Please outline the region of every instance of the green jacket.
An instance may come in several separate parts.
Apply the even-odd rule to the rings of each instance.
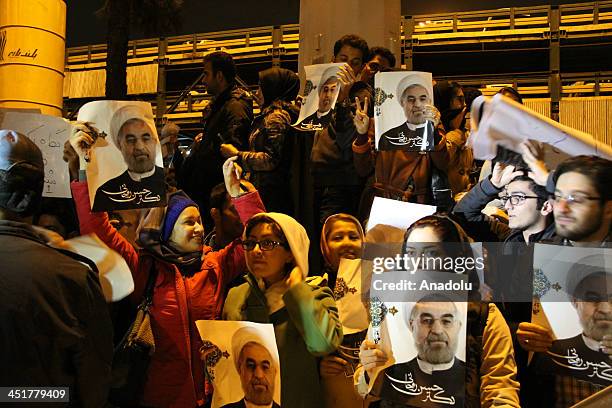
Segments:
[[[230,290],[224,306],[223,320],[248,321],[273,324],[280,358],[281,372],[281,406],[295,408],[321,408],[323,404],[317,358],[334,352],[341,343],[343,336],[337,309],[331,290],[326,287],[312,286],[304,282],[291,287],[283,296],[285,307],[269,315],[266,298],[251,275],[246,275],[247,282]]]

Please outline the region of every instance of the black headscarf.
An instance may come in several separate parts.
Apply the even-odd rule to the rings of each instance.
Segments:
[[[450,108],[452,99],[455,95],[460,86],[457,82],[439,81],[434,85],[434,103],[436,107],[440,112],[441,116],[441,121],[444,126],[446,131],[451,131],[450,123],[464,108],[454,109]],[[464,128],[465,120],[460,124],[460,128]]]
[[[298,75],[287,69],[274,67],[269,69],[259,72],[259,82],[264,98],[264,106],[268,106],[276,100],[280,100],[286,102],[292,102],[297,96],[299,91],[300,83]]]

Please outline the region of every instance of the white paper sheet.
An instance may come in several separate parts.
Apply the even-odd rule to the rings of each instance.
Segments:
[[[34,113],[26,113],[9,111],[0,116],[0,128],[14,130],[30,138],[41,150],[43,156],[45,171],[45,183],[43,191],[43,197],[71,198],[70,181],[68,166],[63,160],[63,150],[65,141],[70,137],[72,127],[70,123],[58,117]]]

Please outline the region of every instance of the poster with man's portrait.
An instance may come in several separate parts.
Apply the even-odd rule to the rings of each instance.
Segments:
[[[150,103],[131,101],[95,101],[86,104],[79,110],[78,121],[86,123],[89,128],[89,134],[95,138],[95,143],[90,150],[87,174],[90,198],[93,211],[121,210],[164,206],[166,202],[166,190],[161,148]]]
[[[217,321],[201,320],[196,323],[203,345],[201,349],[204,356],[204,361],[207,378],[213,383],[214,390],[212,404],[212,408],[244,408],[254,406],[261,406],[279,408],[281,404],[280,362],[275,337],[273,325],[239,321]]]
[[[381,311],[382,316],[371,315],[372,322],[368,334],[368,339],[377,340],[381,348],[389,358],[386,365],[377,371],[374,378],[371,393],[383,399],[417,407],[463,407],[465,393],[467,298],[466,292],[434,290],[422,296],[416,296],[413,302],[381,302],[370,309]],[[449,280],[458,282],[450,273],[436,272],[423,275],[415,274],[415,282],[424,279],[440,282]],[[437,274],[436,279],[430,279]]]
[[[541,371],[553,372],[559,375],[603,386],[612,385],[612,350],[603,343],[612,340],[612,252],[612,248],[591,248],[536,244],[534,256],[534,303],[532,311],[532,322],[548,327],[552,330],[555,340],[551,348],[544,354],[537,353],[534,357],[534,362]]]
[[[349,363],[345,368],[345,373],[347,377],[352,377],[359,362],[359,352],[360,346],[366,335],[369,324],[369,317],[366,303],[362,300],[362,284],[364,281],[361,268],[362,264],[362,259],[353,259],[341,258],[334,290],[334,297],[343,331],[344,336],[342,344],[338,348],[337,354]]]
[[[377,73],[375,77],[375,109],[374,116],[376,149],[382,151],[389,150],[430,151],[434,150],[434,124],[431,120],[434,112],[431,108],[434,101],[432,79],[431,73],[410,71]]]
[[[304,67],[306,78],[306,82],[304,90],[304,101],[301,107],[298,119],[294,126],[299,130],[309,131],[314,130],[321,130],[329,125],[341,86],[338,76],[338,72],[341,66],[346,65],[343,63],[329,63],[306,66]]]

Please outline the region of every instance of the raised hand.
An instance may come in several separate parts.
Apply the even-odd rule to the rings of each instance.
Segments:
[[[290,273],[289,276],[286,281],[288,287],[291,287],[303,281],[304,279],[303,274],[301,270],[298,266],[295,266]]]
[[[426,105],[423,109],[423,113],[424,119],[432,122],[435,128],[440,123],[441,115],[438,109],[433,105]]]
[[[346,100],[349,96],[350,91],[355,82],[359,80],[352,69],[348,64],[344,64],[346,65],[341,66],[339,70],[337,75],[340,82],[341,87],[340,91],[338,95],[338,101],[342,101]]]
[[[77,122],[73,128],[69,140],[70,144],[78,156],[79,158],[79,167],[81,170],[85,170],[89,161],[91,147],[92,147],[99,132],[98,130],[87,123]]]
[[[220,149],[221,155],[225,158],[233,157],[238,155],[239,151],[238,149],[231,144],[221,144]]]
[[[355,97],[356,112],[353,118],[353,122],[358,133],[362,135],[367,134],[369,127],[369,123],[370,119],[368,115],[368,98],[366,97],[364,98],[363,107],[358,97]]]
[[[501,189],[507,185],[511,181],[515,178],[524,174],[522,171],[516,171],[515,166],[511,165],[506,165],[500,162],[497,162],[494,167],[491,176],[491,182],[496,188]]]
[[[549,171],[544,161],[544,144],[534,140],[528,140],[521,143],[520,148],[523,159],[530,169],[529,177],[530,177],[539,185],[545,186],[549,175]]]
[[[224,180],[227,191],[231,197],[237,197],[242,194],[242,190],[240,184],[240,180],[241,168],[234,162],[238,159],[236,156],[228,158],[223,165],[223,170]]]

